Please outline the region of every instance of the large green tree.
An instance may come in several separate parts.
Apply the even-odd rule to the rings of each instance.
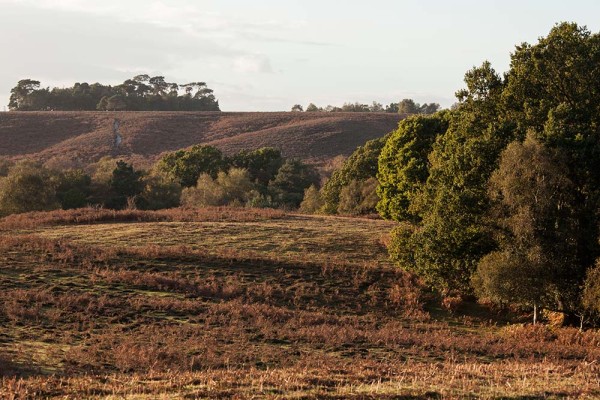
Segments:
[[[165,155],[156,165],[157,170],[176,181],[183,187],[190,187],[195,186],[201,174],[206,173],[215,179],[218,172],[227,168],[227,166],[221,151],[214,147],[203,145],[196,145],[187,150],[181,150]]]
[[[284,160],[279,149],[268,147],[255,150],[243,150],[234,155],[229,162],[232,167],[244,169],[247,171],[251,180],[256,182],[264,188],[268,185],[269,181],[273,179],[282,165]]]
[[[437,137],[446,132],[450,116],[447,112],[429,116],[417,116],[408,118],[400,122],[398,129],[390,134],[381,151],[378,161],[378,170],[377,177],[379,181],[378,194],[380,199],[377,205],[377,209],[384,218],[400,221],[414,219],[419,214],[411,205],[414,199],[429,176],[429,165],[428,156]]]
[[[461,105],[452,114],[446,132],[438,136],[428,157],[429,167],[427,179],[407,206],[405,200],[392,202],[396,206],[388,212],[415,214],[415,208],[421,221],[411,227],[403,225],[393,232],[391,254],[401,266],[419,274],[431,285],[443,291],[471,292],[470,281],[479,259],[493,249],[493,241],[485,223],[485,218],[488,205],[487,192],[487,182],[496,165],[500,153],[512,137],[511,124],[498,117],[503,82],[487,61],[482,66],[468,71],[465,76],[466,88],[457,93]]]
[[[403,225],[395,230],[390,251],[400,264],[421,274],[433,285],[442,289],[470,292],[470,279],[479,264],[482,279],[484,269],[490,282],[500,282],[502,277],[519,276],[511,269],[520,268],[553,273],[543,278],[542,291],[536,294],[531,289],[530,294],[567,311],[576,306],[578,293],[588,269],[599,255],[598,240],[600,197],[600,88],[598,78],[600,71],[600,36],[572,23],[563,23],[555,26],[548,35],[535,44],[520,44],[511,57],[511,67],[502,79],[487,62],[465,74],[466,88],[456,93],[459,101],[453,112],[447,131],[437,138],[428,157],[429,175],[419,194],[409,201],[409,207],[419,209],[421,221],[411,225]],[[495,235],[493,201],[488,192],[490,178],[498,166],[500,154],[512,140],[523,141],[529,134],[541,148],[537,153],[524,144],[522,164],[534,163],[545,151],[561,160],[563,178],[569,193],[568,206],[561,206],[562,211],[569,210],[569,217],[557,216],[553,197],[548,206],[528,206],[529,225],[522,223],[536,233],[531,240],[520,239],[521,245],[514,247],[518,235],[513,232],[512,247]],[[510,172],[522,175],[513,177],[512,186],[528,175],[515,164]],[[519,187],[549,193],[544,186],[530,184]],[[518,292],[525,293],[532,282],[524,282]],[[516,210],[511,210],[513,219],[520,215]],[[550,164],[546,164],[546,174],[551,174]],[[562,230],[561,222],[572,228]],[[529,200],[522,200],[521,207],[525,207]],[[540,226],[546,226],[543,236]],[[516,291],[510,297],[517,298]]]
[[[499,302],[541,306],[555,310],[573,310],[577,307],[581,283],[586,271],[581,268],[576,240],[579,228],[577,211],[574,207],[575,187],[567,176],[568,169],[563,156],[556,150],[547,148],[530,134],[524,142],[512,142],[502,154],[499,167],[490,178],[489,187],[492,208],[490,215],[497,228],[497,240],[499,248],[481,260],[474,278],[475,287],[480,295]]]

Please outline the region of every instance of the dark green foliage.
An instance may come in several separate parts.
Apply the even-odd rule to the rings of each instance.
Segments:
[[[188,150],[180,150],[176,152],[167,154],[158,162],[157,167],[158,171],[176,181],[183,187],[190,187],[195,186],[201,174],[206,173],[215,179],[219,171],[226,169],[226,162],[223,158],[222,152],[216,148],[211,146],[196,145]]]
[[[599,255],[598,238],[600,199],[600,90],[597,77],[600,72],[600,36],[576,25],[564,23],[557,26],[536,45],[521,44],[512,56],[511,67],[504,79],[498,76],[487,62],[465,74],[466,88],[457,92],[459,102],[452,112],[447,131],[437,138],[428,157],[429,167],[427,181],[410,197],[390,192],[391,209],[404,211],[398,219],[415,216],[414,225],[404,225],[394,231],[390,251],[399,264],[421,275],[432,285],[442,290],[457,290],[469,294],[472,282],[479,294],[500,302],[541,305],[570,313],[581,307],[580,295],[586,272]],[[512,140],[523,141],[527,135],[527,142],[511,144],[499,167],[500,154]],[[399,180],[405,175],[391,170],[389,174]],[[380,209],[388,217],[390,207]],[[398,150],[390,156],[403,154]]]
[[[113,171],[110,183],[110,187],[114,195],[107,205],[110,208],[120,209],[125,208],[130,200],[141,194],[144,188],[142,180],[142,172],[134,170],[133,166],[121,160],[120,160]]]
[[[386,137],[369,141],[364,145],[357,148],[354,152],[344,163],[341,168],[335,171],[323,187],[321,192],[324,202],[323,212],[333,214],[337,213],[341,190],[352,181],[363,181],[376,176],[378,169],[378,158],[386,141]]]
[[[421,104],[415,102],[411,99],[404,99],[394,107],[398,113],[404,116],[407,116],[419,114],[433,114],[440,110],[440,105],[436,103],[432,103],[428,104],[427,103]]]
[[[466,88],[459,96],[462,101],[460,107],[451,114],[447,131],[436,139],[429,157],[429,174],[421,189],[415,191],[406,209],[413,215],[418,215],[421,221],[411,230],[395,236],[392,240],[401,241],[395,247],[405,246],[397,260],[404,268],[418,272],[431,285],[443,291],[471,292],[471,277],[480,258],[494,249],[494,243],[484,219],[488,209],[487,182],[496,165],[500,153],[511,138],[510,126],[498,119],[495,112],[501,93],[502,81],[487,62],[479,68],[474,68],[465,75]]]
[[[277,149],[266,147],[255,150],[242,150],[231,158],[230,163],[232,167],[245,169],[248,172],[250,179],[265,188],[268,184],[275,176],[282,165],[284,161],[280,151]]]
[[[353,180],[341,190],[340,195],[339,205],[337,210],[339,214],[352,215],[361,215],[376,214],[376,208],[379,198],[377,195],[378,180],[372,177],[363,181]]]
[[[380,199],[377,209],[384,218],[400,221],[413,219],[418,216],[418,212],[410,207],[412,202],[429,176],[429,166],[428,157],[437,136],[446,132],[450,117],[449,113],[442,113],[432,116],[417,116],[406,119],[400,122],[398,129],[389,136],[379,156],[377,176],[380,184],[378,191]]]
[[[298,160],[286,160],[277,173],[275,177],[269,184],[269,189],[275,202],[282,207],[295,208],[299,208],[304,196],[304,191],[312,185],[318,185],[320,180],[319,176],[315,168],[305,164]]]
[[[215,98],[211,89],[207,88],[205,82],[194,82],[186,84],[166,83],[163,76],[151,77],[147,75],[138,75],[117,86],[104,85],[97,83],[91,84],[85,83],[75,83],[73,87],[63,88],[40,88],[40,82],[29,79],[21,80],[11,91],[9,109],[17,111],[33,111],[56,110],[68,111],[91,110],[165,111],[219,111],[218,102]]]
[[[141,196],[143,208],[149,210],[158,210],[178,207],[180,203],[182,188],[178,183],[160,176],[150,176],[145,179],[144,185],[144,189]]]
[[[82,170],[67,170],[60,174],[58,180],[59,182],[56,190],[56,194],[63,210],[85,207],[89,203],[88,199],[91,193],[91,177]]]
[[[498,225],[498,241],[500,249],[483,258],[474,277],[475,286],[479,293],[496,301],[518,303],[528,305],[539,305],[556,310],[567,311],[574,310],[577,305],[578,292],[585,273],[578,258],[576,242],[578,223],[574,207],[574,185],[566,176],[565,160],[530,136],[524,143],[514,142],[503,152],[499,167],[490,178],[490,193],[494,220]]]

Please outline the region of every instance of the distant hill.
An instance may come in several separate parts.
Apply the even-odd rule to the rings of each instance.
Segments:
[[[65,166],[84,166],[105,156],[121,157],[139,164],[150,164],[163,153],[199,144],[214,145],[228,155],[243,149],[253,149],[268,146],[279,148],[285,156],[299,158],[307,161],[322,162],[339,155],[349,155],[355,148],[368,140],[382,136],[395,129],[400,119],[399,114],[385,113],[306,113],[284,112],[266,113],[178,112],[9,112],[0,114],[0,155],[15,158],[26,157]]]

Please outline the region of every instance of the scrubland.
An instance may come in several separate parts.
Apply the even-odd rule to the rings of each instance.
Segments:
[[[306,216],[269,210],[216,208],[199,210],[133,211],[83,210],[25,214],[0,220],[0,398],[300,398],[493,398],[600,397],[600,332],[536,325],[509,323],[505,312],[470,303],[449,311],[415,278],[388,263],[385,245],[390,222],[352,218]]]

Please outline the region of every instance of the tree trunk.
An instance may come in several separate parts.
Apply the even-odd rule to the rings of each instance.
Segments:
[[[534,304],[533,309],[533,324],[536,325],[537,323],[537,304]]]

